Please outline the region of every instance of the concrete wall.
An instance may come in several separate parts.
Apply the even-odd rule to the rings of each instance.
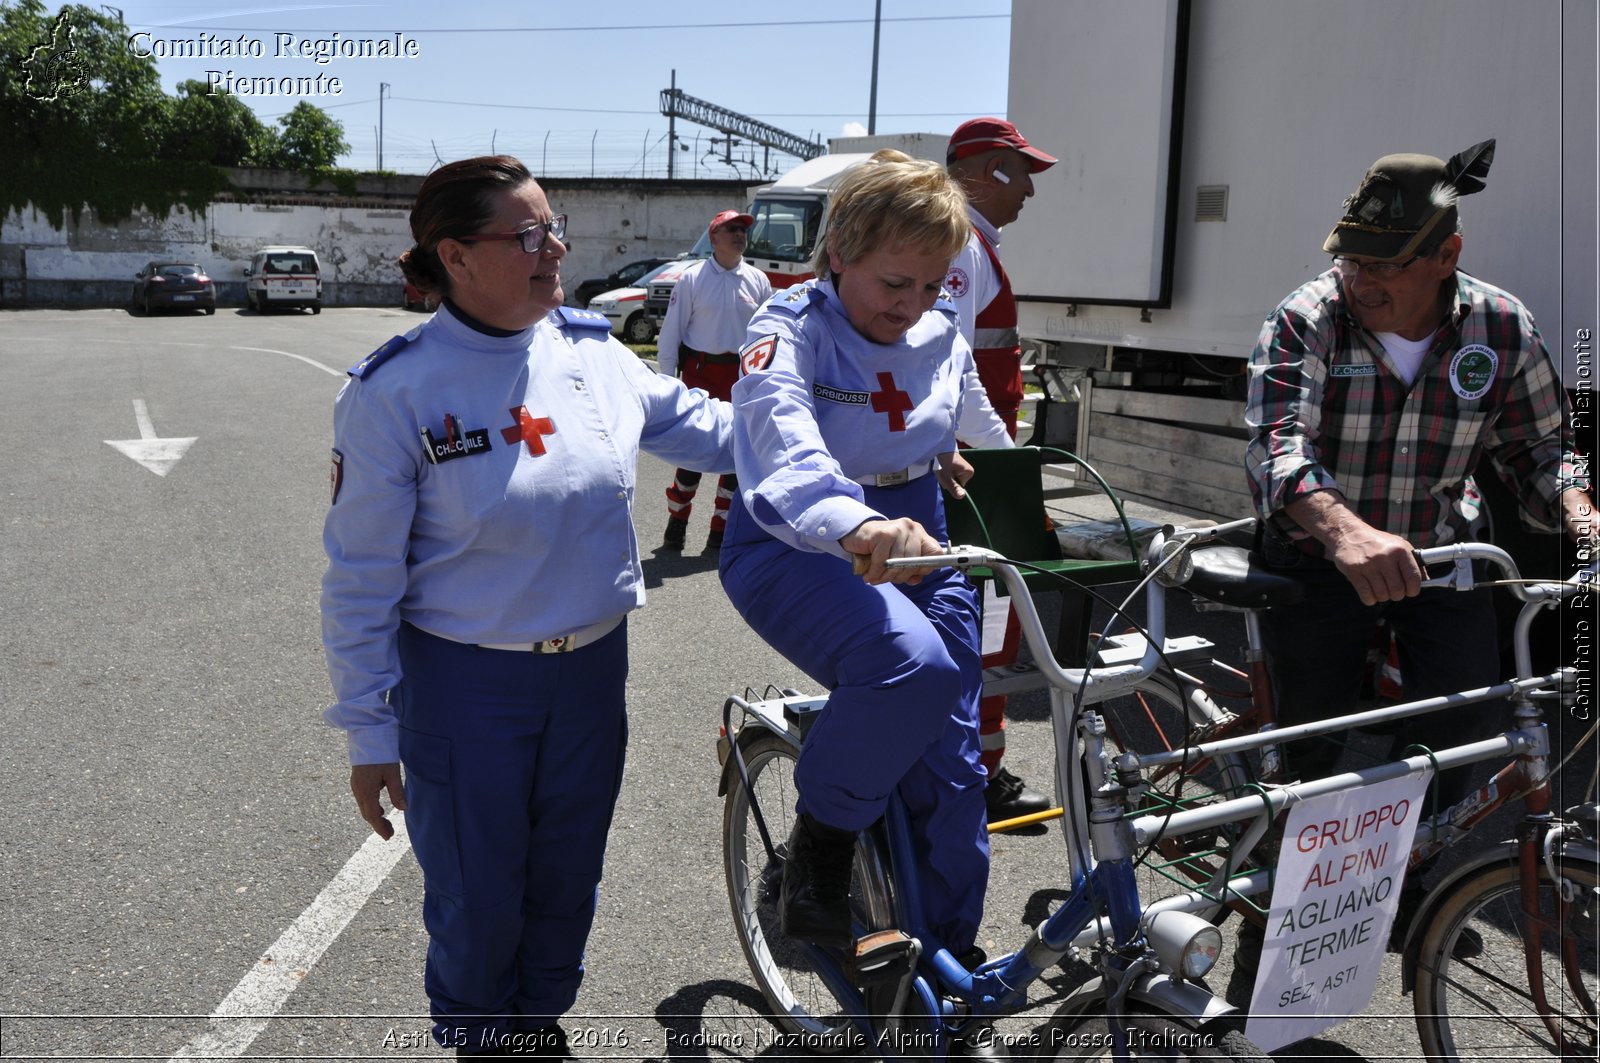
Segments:
[[[324,300],[327,305],[399,305],[404,281],[394,259],[410,245],[408,214],[419,178],[388,178],[358,188],[355,197],[340,196],[299,176],[263,171],[233,171],[234,182],[251,201],[218,201],[197,214],[178,207],[164,220],[142,212],[116,225],[103,223],[91,210],[58,230],[31,208],[0,217],[0,306],[121,306],[127,301],[135,273],[148,261],[167,258],[198,263],[215,281],[220,305],[244,305],[244,270],[254,249],[271,244],[305,245],[316,249],[323,264]],[[568,240],[574,245],[562,269],[569,286],[641,257],[674,255],[690,247],[717,210],[748,206],[750,187],[741,182],[552,179],[542,182],[554,212],[569,214]]]

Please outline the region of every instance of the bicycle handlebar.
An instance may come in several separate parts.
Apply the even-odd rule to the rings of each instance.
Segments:
[[[1502,549],[1487,543],[1467,542],[1417,550],[1413,553],[1425,577],[1421,586],[1454,588],[1463,591],[1472,590],[1477,585],[1473,570],[1473,561],[1485,561],[1493,564],[1505,575],[1507,582],[1502,584],[1514,597],[1525,603],[1542,602],[1569,597],[1583,590],[1595,588],[1600,566],[1600,560],[1593,561],[1564,581],[1546,580],[1532,581],[1524,580],[1514,560]],[[1449,573],[1427,578],[1427,566],[1445,563],[1452,565]]]
[[[972,546],[952,546],[942,553],[917,557],[887,559],[885,565],[891,568],[937,567],[946,565],[964,570],[974,567],[990,568],[1008,589],[1023,634],[1040,672],[1051,685],[1070,691],[1083,691],[1085,703],[1112,697],[1114,691],[1132,687],[1154,673],[1160,661],[1160,651],[1165,639],[1165,594],[1153,580],[1146,586],[1146,649],[1139,662],[1104,667],[1064,668],[1058,663],[1031,594],[1018,568],[1004,555],[988,548]]]

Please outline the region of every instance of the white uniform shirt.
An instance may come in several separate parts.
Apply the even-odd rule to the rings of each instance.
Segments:
[[[525,331],[504,338],[480,334],[443,309],[404,337],[398,337],[354,369],[334,405],[334,499],[325,521],[324,542],[329,561],[322,592],[323,638],[336,700],[323,718],[347,731],[352,764],[397,761],[397,725],[385,696],[399,679],[396,638],[401,620],[446,638],[478,645],[549,639],[621,615],[644,604],[644,576],[632,522],[637,456],[641,447],[676,465],[717,472],[731,471],[731,407],[656,374],[613,337],[602,315],[564,307]]]
[[[755,312],[774,293],[766,274],[742,259],[732,270],[724,269],[713,259],[706,259],[687,268],[675,285],[658,340],[658,369],[664,375],[675,376],[678,370],[680,344],[701,352],[717,354],[737,351],[744,341],[746,326]]]
[[[1000,292],[1001,288],[998,276],[977,234],[981,231],[998,254],[1002,232],[988,222],[980,213],[969,205],[968,214],[974,230],[965,246],[953,261],[945,285],[958,311],[961,334],[971,347],[974,342],[976,317]]]
[[[749,342],[741,352],[742,376],[733,389],[735,461],[743,500],[752,517],[776,538],[796,548],[847,556],[836,541],[867,520],[885,517],[866,505],[858,478],[930,466],[938,454],[954,451],[958,432],[977,446],[1010,446],[1009,436],[986,399],[970,350],[956,328],[954,306],[943,298],[894,344],[881,344],[863,337],[850,324],[831,282],[813,280],[779,293],[750,321]]]

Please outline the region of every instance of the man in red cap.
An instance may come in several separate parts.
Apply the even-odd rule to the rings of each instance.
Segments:
[[[972,236],[952,264],[945,285],[957,306],[961,332],[972,346],[978,371],[990,402],[1015,440],[1023,386],[1016,300],[998,256],[1002,228],[1016,220],[1034,190],[1032,175],[1053,166],[1058,159],[1032,146],[1010,121],[986,116],[963,123],[952,135],[946,151],[947,169],[968,194]],[[1004,753],[1004,695],[983,698],[979,706],[982,761],[990,776],[985,795],[991,823],[1044,811],[1054,804],[1044,795],[1028,790],[1020,777],[999,765]],[[1015,662],[1021,635],[1009,607],[1003,646],[983,658],[985,668]]]
[[[712,257],[688,267],[676,282],[658,339],[658,372],[670,376],[681,374],[686,386],[700,388],[716,398],[727,400],[739,374],[737,350],[744,344],[746,326],[757,309],[773,294],[767,275],[743,260],[753,216],[727,209],[714,216],[709,227]],[[669,516],[662,549],[679,552],[684,548],[688,523],[701,472],[679,468],[667,492]],[[732,473],[720,477],[706,550],[720,551],[728,509],[737,483]]]

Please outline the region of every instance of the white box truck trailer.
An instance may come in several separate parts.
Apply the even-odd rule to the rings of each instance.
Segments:
[[[1061,164],[1037,175],[1026,223],[1007,230],[1002,254],[1019,301],[1020,332],[1044,363],[1072,368],[1054,379],[1080,379],[1076,440],[1090,462],[1129,492],[1232,516],[1248,510],[1241,446],[1243,370],[1264,319],[1281,298],[1329,265],[1321,245],[1368,164],[1388,152],[1417,151],[1445,157],[1492,136],[1499,144],[1486,190],[1463,203],[1464,269],[1522,297],[1574,385],[1590,371],[1587,344],[1596,323],[1596,4],[1586,0],[1013,0],[1008,117]]]

